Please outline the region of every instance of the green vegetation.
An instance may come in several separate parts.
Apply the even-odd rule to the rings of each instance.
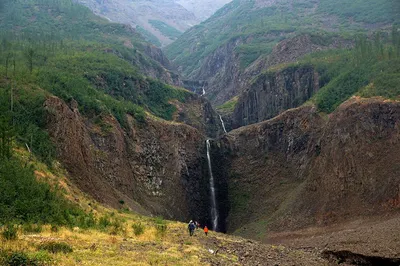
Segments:
[[[73,252],[73,250],[71,246],[67,243],[63,242],[49,241],[51,242],[46,242],[39,245],[38,248],[40,250],[47,251],[51,253],[69,253]]]
[[[135,236],[138,236],[143,234],[144,232],[145,227],[144,226],[142,223],[134,223],[133,225],[132,223],[132,228]]]
[[[161,43],[156,36],[153,35],[153,34],[142,27],[140,27],[139,24],[136,28],[145,39],[147,41],[157,46],[157,47],[161,47]]]
[[[236,96],[231,99],[223,104],[217,107],[217,110],[222,113],[226,114],[227,113],[233,113],[234,110],[239,98],[240,97]]]
[[[0,91],[1,111],[9,114],[17,142],[29,148],[40,159],[50,164],[55,155],[55,149],[44,130],[46,115],[43,104],[50,95],[57,96],[68,102],[77,101],[81,113],[101,124],[101,116],[109,114],[114,115],[122,125],[126,127],[126,114],[130,114],[140,123],[145,122],[145,111],[153,112],[157,116],[170,120],[176,108],[168,102],[173,99],[184,101],[189,92],[166,85],[161,82],[146,77],[140,73],[140,69],[149,69],[160,73],[165,70],[160,64],[146,56],[144,47],[148,44],[126,26],[110,23],[94,15],[86,8],[73,3],[69,0],[43,0],[27,1],[17,0],[5,2],[0,10]]]
[[[3,239],[8,240],[13,240],[17,239],[18,232],[17,231],[17,227],[15,225],[7,224],[7,225],[3,230],[1,234]]]
[[[31,161],[23,159],[15,150],[23,147],[29,150],[30,158],[36,158],[52,167],[56,151],[45,129],[47,116],[53,110],[45,110],[44,104],[46,99],[54,95],[71,104],[78,103],[79,111],[89,119],[101,125],[103,116],[111,114],[115,116],[123,127],[127,125],[126,115],[131,114],[139,125],[145,122],[146,111],[165,119],[171,119],[176,108],[168,102],[172,99],[184,101],[189,92],[165,84],[157,80],[146,77],[139,70],[149,68],[152,72],[163,71],[163,67],[145,54],[145,42],[126,26],[110,23],[93,15],[89,10],[68,0],[11,0],[2,3],[0,12],[0,225],[7,224],[2,233],[4,238],[11,239],[18,234],[14,224],[21,224],[23,231],[38,232],[42,230],[40,224],[51,224],[56,232],[60,226],[106,229],[111,235],[125,232],[124,222],[114,217],[103,217],[97,218],[91,213],[86,213],[76,204],[66,200],[61,189],[36,178],[35,169]]]
[[[155,28],[163,34],[163,35],[172,39],[175,39],[179,37],[182,33],[173,27],[161,21],[157,20],[149,20],[149,23]]]
[[[380,96],[391,99],[398,99],[400,94],[400,88],[399,84],[400,76],[400,33],[396,31],[397,26],[395,26],[389,39],[387,35],[380,33],[376,33],[371,41],[362,36],[358,37],[355,48],[351,50],[345,50],[327,51],[313,54],[306,57],[300,64],[306,63],[315,66],[320,75],[320,83],[322,87],[318,93],[313,97],[313,100],[321,111],[329,113],[333,111],[343,102],[353,95],[359,95],[363,97],[367,97]]]
[[[259,43],[243,44],[235,48],[236,52],[241,55],[240,56],[240,65],[242,69],[244,69],[257,59],[259,57],[262,55],[270,53],[276,44],[275,42],[268,42],[265,44],[261,43]]]
[[[326,0],[322,0],[319,6],[318,5],[318,10],[323,13],[339,16],[341,19],[346,20],[350,18],[358,22],[371,23],[392,23],[399,19],[400,10],[400,6],[397,0],[375,1],[377,0],[355,0],[351,1],[341,0],[334,1]]]
[[[0,10],[0,32],[12,32],[18,35],[33,39],[38,39],[45,41],[49,39],[54,40],[73,40],[79,42],[86,40],[97,42],[104,42],[118,44],[122,41],[129,40],[136,46],[142,46],[145,44],[140,35],[136,34],[125,25],[110,22],[93,14],[89,9],[70,0],[5,0]]]
[[[20,251],[8,251],[10,252],[0,250],[0,265],[15,266],[39,266],[52,265],[53,260],[52,259],[47,253],[43,252],[36,252],[28,254],[28,253]]]
[[[166,221],[161,217],[156,217],[154,220],[154,222],[156,230],[156,236],[159,237],[164,237],[166,233],[168,227]]]
[[[248,1],[234,0],[215,13],[211,18],[181,35],[176,41],[166,48],[167,56],[177,64],[184,67],[183,73],[188,77],[200,68],[203,59],[220,47],[228,43],[237,44],[235,51],[240,60],[242,68],[246,67],[260,56],[264,56],[270,53],[274,45],[285,38],[292,37],[296,34],[307,33],[315,36],[326,35],[325,30],[330,31],[345,37],[355,33],[366,32],[365,24],[381,23],[381,25],[394,23],[399,20],[400,6],[396,0],[385,0],[379,1],[369,0],[365,1],[361,0],[349,2],[344,0],[334,1],[325,0],[321,1],[301,0],[292,4],[292,1],[278,1],[271,6],[263,7],[254,0]],[[330,38],[317,38],[312,39],[316,44],[327,45]]]
[[[46,137],[44,131],[38,130],[35,126],[36,109],[25,110],[22,108],[29,108],[29,104],[25,106],[21,104],[21,111],[17,111],[17,105],[6,103],[10,96],[2,90],[0,96],[0,170],[0,224],[25,223],[51,223],[68,225],[72,226],[76,225],[85,226],[84,222],[86,214],[75,206],[64,199],[57,190],[46,183],[38,181],[34,174],[34,170],[31,166],[24,163],[14,154],[14,149],[15,141],[19,139],[17,133],[22,132],[19,136],[22,141],[25,134],[42,134],[44,143],[30,146],[40,149],[41,145],[47,146],[49,141]],[[3,233],[6,238],[12,237],[13,227],[11,224]],[[32,116],[33,122],[28,122],[29,117],[25,117],[29,112]],[[30,144],[34,143],[31,136]],[[26,131],[21,130],[26,125]],[[17,97],[15,97],[15,103],[17,103]],[[22,95],[26,97],[29,95]]]
[[[12,224],[17,223],[51,223],[72,226],[77,226],[86,227],[87,215],[76,206],[64,199],[60,192],[46,183],[38,181],[35,176],[32,167],[26,166],[17,158],[12,157],[4,158],[0,163],[0,223]],[[3,233],[5,238],[8,239],[13,236],[13,226],[9,225]]]

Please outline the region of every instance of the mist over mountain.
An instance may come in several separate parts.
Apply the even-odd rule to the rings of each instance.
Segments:
[[[158,46],[165,46],[173,41],[186,30],[211,16],[214,12],[225,4],[229,2],[228,0],[209,1],[211,0],[199,1],[177,0],[82,0],[74,0],[83,4],[90,8],[95,13],[115,22],[128,24],[138,29],[147,40]]]

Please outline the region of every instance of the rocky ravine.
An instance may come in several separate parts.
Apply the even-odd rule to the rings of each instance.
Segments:
[[[101,202],[117,208],[129,208],[139,213],[161,215],[168,219],[186,220],[195,218],[205,222],[208,218],[208,176],[205,155],[205,141],[207,128],[203,126],[205,122],[192,122],[196,117],[182,117],[177,114],[177,120],[183,119],[188,123],[192,123],[194,127],[182,123],[170,122],[148,116],[145,123],[137,123],[133,117],[128,117],[128,125],[124,129],[113,116],[102,117],[101,122],[96,124],[91,120],[80,115],[75,101],[68,105],[57,97],[51,97],[46,101],[45,106],[48,111],[48,130],[57,147],[60,160],[68,171],[73,181],[82,190]],[[218,120],[202,100],[191,99],[188,110],[203,112],[200,116],[206,118],[209,125]],[[214,129],[221,131],[220,125],[214,125]],[[126,202],[122,206],[121,201]]]
[[[223,191],[227,194],[230,209],[226,223],[228,232],[236,232],[242,235],[255,238],[265,238],[269,231],[293,230],[313,225],[323,225],[346,220],[359,216],[361,217],[400,210],[400,159],[398,152],[400,145],[400,103],[377,98],[371,99],[352,98],[327,117],[320,116],[313,107],[302,107],[290,110],[270,120],[238,129],[230,132],[214,143],[215,150],[213,160],[221,162],[217,179],[227,179],[228,189]]]
[[[200,67],[196,69],[185,78],[191,80],[199,80],[208,82],[206,87],[205,85],[206,95],[214,105],[218,105],[222,104],[235,96],[239,95],[251,86],[254,78],[266,71],[270,67],[280,64],[294,62],[304,55],[317,51],[329,49],[343,48],[352,46],[352,42],[338,38],[332,38],[328,43],[319,43],[317,39],[307,34],[295,36],[285,36],[288,38],[276,45],[270,54],[266,56],[262,56],[244,69],[240,67],[240,59],[235,50],[238,46],[251,42],[251,37],[245,39],[239,38],[235,38],[218,48],[201,62]],[[267,34],[264,38],[278,38],[279,36],[272,34]]]
[[[368,99],[352,98],[327,117],[321,116],[312,105],[289,110],[270,120],[234,130],[213,141],[211,147],[211,156],[217,188],[217,199],[222,231],[234,232],[250,238],[265,239],[270,232],[288,231],[314,226],[321,226],[368,216],[400,211],[400,159],[398,152],[400,145],[400,103],[379,98]],[[206,115],[212,109],[196,97],[188,107],[177,105],[178,109],[175,119],[194,125],[165,121],[149,116],[144,124],[138,124],[132,117],[128,117],[128,125],[123,129],[112,116],[102,117],[102,123],[95,123],[79,114],[76,103],[72,102],[68,105],[55,96],[46,101],[49,133],[57,145],[60,160],[68,171],[73,181],[84,191],[99,201],[118,208],[128,207],[140,213],[159,215],[172,219],[185,220],[194,218],[209,224],[209,182],[205,150],[206,124],[218,121],[214,115]],[[192,123],[198,118],[183,114],[201,112],[210,120]],[[126,203],[121,206],[121,199]]]

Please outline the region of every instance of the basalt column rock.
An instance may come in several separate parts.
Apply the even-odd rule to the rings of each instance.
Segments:
[[[166,218],[185,221],[206,213],[208,209],[208,202],[204,201],[204,196],[207,192],[207,176],[203,174],[204,136],[200,131],[190,126],[147,117],[145,123],[140,123],[128,115],[126,124],[123,128],[113,116],[106,115],[98,119],[89,119],[82,116],[79,112],[76,104],[68,105],[57,97],[51,97],[45,102],[45,107],[48,111],[48,131],[58,150],[58,157],[63,165],[67,169],[72,180],[79,188],[101,202],[117,208],[130,208],[137,212],[146,214],[161,215]],[[122,199],[125,203],[122,207],[121,203]]]
[[[246,91],[240,96],[233,115],[233,126],[234,128],[259,122],[271,118],[288,109],[299,106],[310,98],[313,94],[319,90],[319,78],[317,73],[312,66],[299,66],[289,67],[277,72],[267,72],[260,74]]]
[[[378,98],[366,99],[353,97],[327,116],[321,116],[313,106],[305,106],[289,110],[272,119],[234,130],[225,135],[218,141],[225,159],[229,161],[228,177],[230,209],[227,220],[227,231],[255,238],[264,238],[269,231],[283,231],[304,228],[309,226],[324,225],[376,215],[382,215],[400,211],[400,158],[399,154],[400,144],[400,102]]]

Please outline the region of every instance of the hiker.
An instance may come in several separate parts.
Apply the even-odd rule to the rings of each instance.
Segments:
[[[208,228],[206,225],[204,228],[204,232],[207,237],[208,232]]]
[[[188,225],[188,229],[191,237],[192,236],[193,236],[195,228],[195,225],[193,221],[191,220]]]
[[[195,223],[196,229],[199,229],[200,228],[200,224],[196,221]]]

